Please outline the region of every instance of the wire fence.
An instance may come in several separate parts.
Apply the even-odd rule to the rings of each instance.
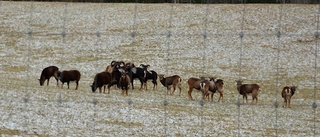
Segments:
[[[232,5],[196,4],[198,5],[172,3],[168,4],[110,3],[83,3],[9,2],[0,2],[1,22],[1,86],[0,105],[1,113],[0,135],[5,136],[319,136],[319,104],[318,49],[320,4],[308,5],[289,5],[285,3],[272,5],[264,4],[243,4]],[[127,97],[121,96],[121,90],[111,87],[111,94],[92,93],[90,87],[95,74],[104,70],[112,60],[122,60],[135,63],[147,63],[160,74],[170,75],[179,74],[183,80],[182,96],[178,96],[179,90],[172,96],[167,94],[168,90],[158,82],[158,90],[139,90],[141,84],[135,80],[135,89],[130,90]],[[188,88],[186,84],[188,78],[210,75],[221,77],[225,82],[223,102],[202,100],[201,93],[194,89],[192,94],[196,101],[191,101],[187,96]],[[55,81],[51,79],[49,86],[39,86],[37,79],[42,69],[50,65],[58,65],[60,70],[71,69],[80,69],[82,74],[79,90],[72,90],[74,83],[70,83],[70,89],[55,86]],[[257,83],[262,87],[257,105],[244,104],[235,84],[236,79],[241,79],[248,83]],[[291,108],[282,108],[281,88],[297,84],[298,90],[292,100]]]

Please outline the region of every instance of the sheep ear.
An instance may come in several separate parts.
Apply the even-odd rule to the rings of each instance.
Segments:
[[[235,80],[235,82],[244,82],[241,80]]]

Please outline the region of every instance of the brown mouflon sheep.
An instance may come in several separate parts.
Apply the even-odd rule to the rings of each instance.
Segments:
[[[215,80],[215,78],[210,78],[209,83],[210,81],[210,85],[207,96],[208,96],[208,100],[210,100],[209,97],[210,97],[209,95],[211,94],[211,101],[213,101],[213,97],[214,93],[216,93],[218,91],[220,95],[219,99],[218,100],[219,103],[220,99],[223,101],[223,88],[224,84],[222,79],[219,79]]]
[[[192,77],[188,79],[187,83],[189,88],[188,92],[188,96],[191,100],[195,100],[192,97],[192,93],[193,89],[194,89],[198,90],[202,92],[202,99],[205,100],[205,95],[207,95],[208,94],[209,86],[205,86],[210,84],[208,82],[208,81],[203,78],[205,77],[196,78]]]
[[[181,96],[181,82],[182,80],[180,76],[179,75],[175,75],[167,77],[164,77],[164,75],[159,75],[160,82],[161,82],[163,86],[167,87],[168,92],[169,91],[171,86],[173,86],[173,90],[170,94],[170,95],[174,95],[174,93],[176,89],[177,85],[179,89],[179,96]]]
[[[52,76],[54,76],[54,78],[55,78],[57,82],[57,86],[59,86],[59,82],[58,77],[59,68],[55,66],[51,66],[47,67],[43,69],[41,74],[40,79],[38,79],[40,83],[40,86],[44,86],[43,85],[46,79],[47,81],[47,86],[49,85],[49,81]]]
[[[70,81],[75,81],[76,85],[76,88],[75,88],[77,91],[79,82],[81,76],[80,72],[77,70],[65,70],[63,71],[58,73],[58,77],[62,83],[62,86],[61,86],[63,89],[63,84],[66,82],[68,86],[68,90],[69,89],[69,85]]]
[[[98,87],[99,89],[99,93],[101,93],[101,88],[104,87],[104,89],[103,93],[105,93],[106,87],[107,84],[108,88],[108,94],[110,94],[110,89],[112,82],[111,84],[112,79],[111,78],[111,74],[109,72],[103,71],[105,72],[101,72],[95,75],[94,81],[91,86],[92,90],[92,92],[95,92]]]
[[[284,103],[283,107],[286,107],[291,108],[290,104],[291,102],[291,98],[294,94],[296,90],[297,87],[295,86],[285,86],[282,91],[281,96],[282,94],[282,98],[284,98]]]
[[[124,95],[128,96],[128,91],[130,84],[131,80],[130,82],[130,77],[126,71],[127,70],[120,70],[121,74],[120,80],[119,81],[119,85],[122,90],[122,95]]]
[[[257,97],[260,90],[260,86],[257,84],[242,84],[243,81],[241,80],[236,80],[237,84],[237,89],[239,93],[239,94],[243,96],[243,101],[244,103],[244,98],[246,99],[246,103],[248,103],[247,99],[248,95],[250,95],[251,93],[252,99],[252,103],[251,103],[252,105],[255,99],[256,101],[256,105],[258,101],[258,97]]]

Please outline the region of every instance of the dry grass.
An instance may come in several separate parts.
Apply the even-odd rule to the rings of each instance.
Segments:
[[[281,28],[279,29],[280,5],[239,5],[137,4],[114,4],[54,3],[30,2],[1,2],[0,40],[0,83],[1,87],[0,104],[0,136],[239,136],[318,136],[320,131],[313,131],[319,126],[319,108],[313,109],[311,105],[319,100],[319,94],[313,95],[319,83],[318,75],[315,79],[315,71],[320,72],[314,65],[320,61],[315,59],[315,46],[314,31],[318,9],[316,5],[283,5]],[[111,94],[91,93],[90,86],[94,75],[103,70],[113,60],[131,61],[137,64],[147,63],[160,74],[170,75],[177,74],[183,78],[182,96],[178,96],[178,92],[173,96],[165,95],[166,90],[159,82],[158,90],[138,91],[139,83],[135,83],[135,90],[129,90],[129,97],[123,97],[118,89],[111,87]],[[193,91],[194,102],[188,99],[186,82],[189,77],[197,77],[202,75],[219,77],[225,81],[224,102],[218,102],[218,93],[214,97],[214,102],[206,102],[201,106],[201,92]],[[55,87],[56,81],[52,78],[49,86],[39,86],[38,79],[42,69],[50,65],[56,65],[61,69],[79,69],[82,75],[79,90],[74,90],[76,84],[70,83],[70,89]],[[235,89],[235,80],[239,78],[244,79],[246,83],[257,83],[261,85],[258,105],[245,105],[237,106],[238,101],[243,102]],[[298,91],[293,98],[292,109],[283,109],[280,92],[283,85],[298,85]],[[282,35],[279,42],[275,34],[280,30]],[[241,42],[239,35],[241,28],[245,35]],[[279,104],[279,108],[273,107],[276,100]],[[66,32],[66,37],[61,36],[62,32]],[[206,30],[207,38],[202,37]],[[242,12],[246,13],[243,21]],[[276,55],[280,52],[279,61]],[[241,54],[241,70],[239,67]],[[31,29],[32,35],[27,34]],[[136,35],[132,36],[134,30]],[[100,35],[96,35],[98,30]]]

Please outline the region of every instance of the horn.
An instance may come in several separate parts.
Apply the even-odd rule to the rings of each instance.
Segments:
[[[116,62],[117,61],[112,61],[111,63],[112,67]]]
[[[124,67],[125,65],[124,61],[120,61],[119,64],[120,66],[122,63]]]
[[[147,65],[141,64],[138,66],[145,67]]]
[[[130,62],[129,62],[125,64],[125,66],[129,66],[130,68],[135,67],[134,63]]]

